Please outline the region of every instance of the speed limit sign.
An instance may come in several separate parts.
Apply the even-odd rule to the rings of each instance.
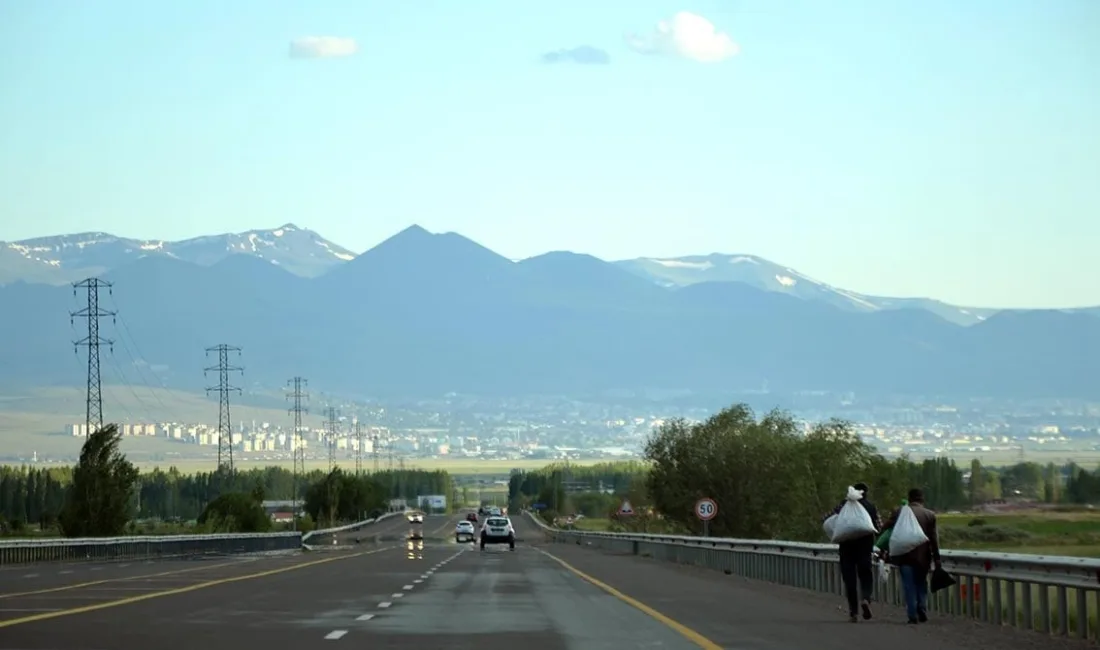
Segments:
[[[702,498],[696,502],[694,510],[697,518],[705,522],[712,520],[718,514],[718,507],[716,502],[710,498]]]

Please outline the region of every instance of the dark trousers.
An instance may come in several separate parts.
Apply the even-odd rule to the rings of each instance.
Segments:
[[[874,574],[872,558],[874,547],[874,536],[863,538],[840,544],[838,549],[840,562],[841,574],[849,607],[850,614],[854,616],[858,611],[861,592],[863,599],[869,600],[872,596],[874,587]]]

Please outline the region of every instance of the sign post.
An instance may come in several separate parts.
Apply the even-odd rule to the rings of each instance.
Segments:
[[[705,497],[698,500],[695,505],[694,510],[695,514],[703,523],[703,537],[709,537],[709,522],[716,517],[718,510],[718,505],[713,499]]]

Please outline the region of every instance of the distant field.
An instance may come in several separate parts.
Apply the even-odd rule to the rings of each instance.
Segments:
[[[1010,514],[1004,515],[977,513],[939,516],[941,527],[941,540],[947,549],[992,551],[1055,556],[1100,557],[1100,512],[1047,512],[1035,511],[1024,514]],[[581,530],[608,531],[612,523],[606,518],[582,518],[575,525]]]
[[[546,467],[551,461],[541,460],[499,461],[495,460],[480,461],[465,459],[423,459],[409,458],[404,463],[405,469],[433,470],[444,470],[456,477],[473,477],[485,479],[507,479],[511,469],[531,470]],[[198,471],[210,471],[216,464],[216,450],[211,446],[208,458],[167,459],[163,461],[132,459],[136,466],[144,470],[150,470],[157,466],[163,469],[173,466],[183,473],[192,473]],[[234,465],[239,469],[261,468],[273,466],[292,467],[289,459],[268,460],[243,458],[235,458]],[[307,472],[315,469],[328,470],[328,460],[306,460]],[[355,459],[347,459],[337,462],[338,467],[351,471],[355,469]],[[362,465],[363,470],[368,473],[373,470],[373,460],[365,456]],[[388,468],[387,461],[382,461],[378,466],[382,472]],[[598,461],[572,463],[581,466],[593,464]]]

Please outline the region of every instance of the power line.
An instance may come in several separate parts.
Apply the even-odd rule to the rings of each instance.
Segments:
[[[241,348],[224,344],[205,349],[207,355],[213,352],[218,353],[218,365],[204,368],[204,377],[209,372],[218,371],[219,381],[217,386],[205,388],[208,394],[213,391],[217,391],[219,395],[218,456],[218,470],[226,466],[231,473],[233,470],[232,441],[232,433],[229,400],[230,392],[241,393],[241,389],[229,384],[229,372],[243,372],[243,368],[238,366],[231,366],[228,361],[230,352],[235,352],[240,357]]]
[[[336,449],[337,445],[336,440],[337,427],[336,418],[336,409],[330,406],[328,409],[328,419],[327,424],[329,471],[332,472],[336,465]]]
[[[291,441],[293,464],[293,489],[292,502],[294,510],[294,528],[296,531],[297,519],[299,510],[297,504],[300,493],[300,479],[305,474],[304,459],[304,447],[302,443],[302,415],[309,410],[303,405],[303,401],[308,399],[308,394],[304,393],[302,389],[307,383],[307,379],[297,376],[287,382],[293,386],[293,393],[289,394],[287,399],[293,399],[293,405],[288,412],[293,415],[294,421],[293,436]]]
[[[76,317],[87,319],[87,336],[74,342],[74,353],[78,347],[87,347],[86,406],[86,425],[89,435],[103,427],[101,378],[100,373],[100,345],[107,345],[113,352],[113,341],[99,336],[99,318],[109,316],[114,319],[116,312],[104,310],[99,307],[99,288],[107,288],[110,295],[112,284],[97,278],[88,279],[72,284],[75,298],[78,289],[85,288],[87,296],[86,308],[70,313],[71,324]]]
[[[355,422],[356,448],[356,475],[359,476],[362,474],[362,463],[363,441],[362,423],[357,420]]]

